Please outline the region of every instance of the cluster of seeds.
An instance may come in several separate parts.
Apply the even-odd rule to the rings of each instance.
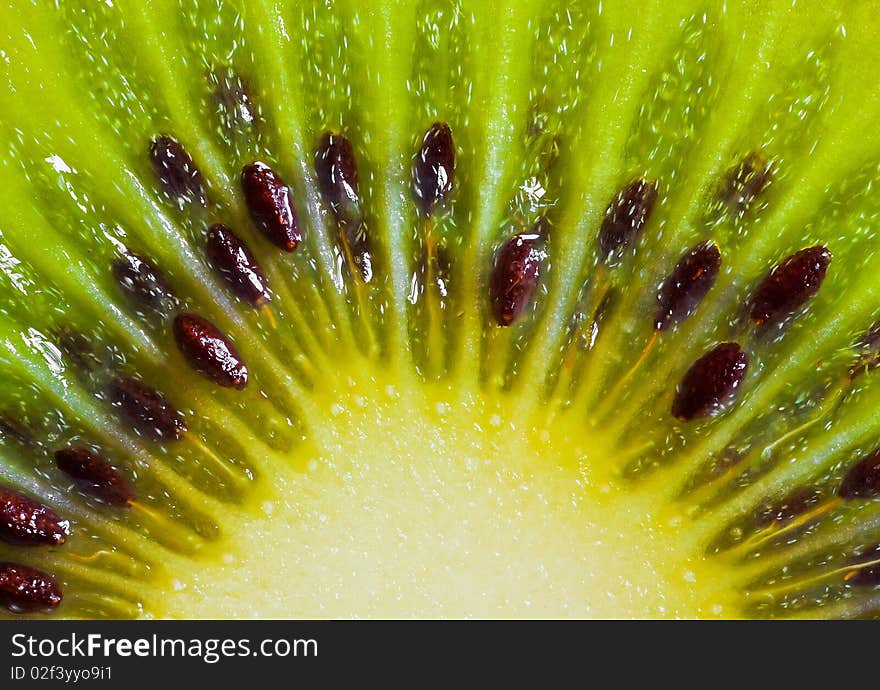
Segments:
[[[219,386],[242,390],[248,385],[249,369],[231,340],[206,317],[186,310],[162,271],[149,259],[130,250],[119,255],[110,268],[123,294],[144,314],[170,327],[177,347],[192,369]],[[342,133],[325,132],[315,153],[315,171],[320,191],[339,228],[339,241],[351,275],[363,284],[372,280],[373,263],[358,185],[358,172],[352,142]],[[167,443],[182,441],[188,430],[180,411],[161,393],[139,379],[109,369],[78,334],[68,334],[62,346],[68,357],[96,376],[118,416],[137,433],[150,440]],[[488,283],[490,311],[499,326],[512,326],[535,299],[547,253],[548,222],[542,217],[531,230],[512,235],[497,252]],[[718,344],[692,364],[676,389],[671,414],[683,423],[716,414],[730,403],[748,372],[749,357],[735,341]],[[774,267],[757,287],[750,302],[750,317],[757,329],[783,324],[819,290],[831,257],[826,247],[816,246],[799,251]],[[660,286],[653,321],[654,336],[645,351],[646,355],[660,334],[692,315],[714,284],[722,264],[722,252],[712,240],[705,240],[686,251]],[[245,203],[255,227],[280,251],[295,252],[304,240],[290,187],[272,166],[257,160],[243,167],[240,179]],[[424,238],[430,270],[443,249],[432,232],[435,210],[447,202],[454,185],[455,147],[449,125],[437,122],[426,131],[412,169],[415,204],[426,221]],[[598,235],[599,265],[597,284],[620,265],[645,228],[660,195],[658,182],[637,177],[620,190],[608,207]],[[206,260],[234,295],[255,307],[263,307],[273,298],[265,274],[246,243],[227,225],[217,221],[206,229],[204,249]],[[79,445],[55,451],[56,466],[84,493],[114,507],[136,506],[134,489],[121,470],[95,448]],[[151,141],[149,155],[157,183],[168,200],[180,208],[210,205],[202,174],[183,146],[175,138],[162,134]],[[61,545],[69,534],[69,525],[45,506],[11,490],[3,490],[1,537],[13,543]],[[62,595],[49,576],[9,563],[0,574],[0,587],[10,608],[23,610],[57,605]],[[720,193],[720,201],[742,214],[766,185],[771,170],[756,153],[731,172],[731,181]],[[871,483],[853,476],[841,486],[840,497],[847,499],[861,495]],[[794,515],[794,501],[774,513],[787,518]],[[874,362],[877,338],[867,338],[865,346]]]
[[[129,248],[119,254],[111,263],[111,273],[122,294],[143,317],[170,330],[179,351],[191,369],[221,387],[243,390],[248,384],[249,370],[229,336],[204,316],[187,310],[167,276],[152,260]],[[58,335],[58,345],[68,360],[85,374],[93,393],[108,400],[119,419],[141,437],[152,442],[175,443],[187,439],[188,429],[184,416],[166,396],[137,376],[128,375],[102,356],[81,333],[68,329]],[[358,188],[358,174],[353,145],[343,134],[327,132],[321,138],[314,158],[318,187],[339,227],[339,241],[351,275],[364,284],[373,279],[373,261]],[[245,204],[254,225],[271,244],[286,253],[295,252],[304,240],[291,189],[273,167],[259,160],[243,166],[240,179]],[[265,273],[242,238],[223,222],[213,222],[204,235],[205,260],[234,295],[257,308],[263,308],[273,299]],[[53,453],[57,468],[84,494],[114,508],[138,507],[134,487],[124,471],[95,447],[81,444],[60,448]],[[149,158],[160,192],[177,208],[209,209],[210,200],[201,171],[183,145],[175,138],[162,133],[149,143]],[[12,544],[61,546],[70,534],[70,524],[45,505],[17,491],[0,487],[0,539]],[[455,151],[450,128],[444,123],[435,123],[427,132],[414,164],[413,185],[417,208],[428,219],[448,198],[454,182]],[[12,611],[46,610],[56,607],[62,600],[61,586],[47,573],[16,563],[0,563],[0,602]]]
[[[248,387],[249,369],[230,337],[204,316],[189,310],[161,269],[149,258],[129,248],[113,259],[110,270],[121,292],[144,317],[168,330],[190,369],[217,385],[240,391]],[[138,435],[155,443],[183,442],[189,432],[184,416],[166,396],[139,378],[116,369],[80,334],[72,331],[59,334],[58,345],[69,361],[88,374],[94,393],[105,397],[121,421]],[[314,172],[323,200],[338,229],[338,243],[350,277],[361,286],[374,278],[375,264],[360,191],[354,143],[343,133],[327,131],[319,138],[314,157]],[[597,268],[591,282],[592,302],[586,321],[592,327],[601,319],[609,301],[612,283],[645,229],[660,198],[659,181],[637,176],[622,187],[608,205],[597,236]],[[547,259],[550,222],[543,215],[530,228],[514,233],[501,244],[488,271],[487,300],[491,316],[499,327],[509,327],[521,320],[535,301]],[[456,150],[450,125],[436,121],[425,133],[411,169],[414,203],[424,223],[426,285],[444,288],[450,257],[433,227],[438,211],[447,204],[455,186]],[[832,258],[827,246],[818,245],[799,250],[775,265],[753,290],[747,308],[753,332],[784,328],[819,291]],[[777,537],[816,521],[840,503],[877,498],[880,493],[880,451],[871,452],[849,469],[831,498],[822,486],[802,489],[754,513],[749,542]],[[717,343],[689,366],[674,391],[670,415],[683,424],[717,415],[732,404],[749,371],[749,354],[738,341]],[[706,238],[685,251],[657,289],[651,339],[633,369],[617,383],[621,386],[645,359],[663,334],[693,315],[714,286],[722,266],[722,250],[716,242]],[[305,242],[292,191],[277,170],[263,161],[254,161],[242,167],[239,182],[252,224],[271,245],[285,253],[295,252]],[[203,247],[206,262],[237,299],[262,310],[274,299],[267,276],[244,239],[219,218],[205,230]],[[53,454],[56,466],[84,494],[114,508],[138,507],[135,488],[124,470],[95,447],[79,444],[57,449]],[[190,206],[213,213],[205,181],[193,158],[177,139],[162,133],[149,143],[149,159],[160,191],[180,211]],[[0,540],[20,546],[62,546],[71,533],[70,522],[22,492],[0,487]],[[62,599],[60,586],[50,575],[19,563],[0,563],[0,601],[14,612],[55,608]],[[738,217],[746,213],[771,181],[775,168],[761,153],[751,153],[729,172],[717,195],[717,204]],[[849,558],[846,580],[853,585],[880,585],[880,543]],[[848,373],[849,382],[880,362],[880,327],[873,327],[858,344],[859,357]],[[255,116],[250,97],[239,98],[226,81],[218,86],[221,100],[235,99],[234,109],[251,123]],[[16,420],[0,420],[6,437],[13,435]],[[428,331],[440,328],[436,311],[429,311]]]

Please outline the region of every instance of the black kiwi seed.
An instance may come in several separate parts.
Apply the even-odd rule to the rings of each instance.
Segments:
[[[322,136],[315,157],[315,170],[321,192],[334,214],[338,223],[353,224],[358,225],[361,221],[360,201],[358,189],[358,173],[352,142],[342,134],[326,132]]]
[[[181,209],[188,203],[206,204],[206,196],[202,176],[194,161],[181,144],[171,136],[163,134],[156,137],[151,141],[149,153],[154,173],[164,193]]]
[[[838,496],[844,500],[861,499],[872,499],[880,496],[880,449],[876,449],[864,457],[848,471],[838,489]]]
[[[639,178],[631,182],[617,194],[607,208],[599,233],[599,246],[602,262],[617,258],[632,244],[647,222],[658,197],[658,185],[656,181]]]
[[[192,313],[181,313],[176,316],[174,322],[174,337],[179,349],[191,367],[220,386],[242,390],[248,383],[248,370],[241,357],[229,340],[213,323],[202,317]]]
[[[540,279],[542,264],[546,257],[543,234],[537,233],[520,233],[507,240],[498,252],[490,279],[490,301],[493,314],[497,323],[501,326],[509,326],[515,321],[531,302]]]
[[[775,266],[759,285],[753,296],[751,304],[751,318],[756,325],[771,324],[778,324],[794,313],[816,294],[823,283],[832,255],[825,246],[817,245],[800,250]]]
[[[0,486],[0,540],[16,545],[62,545],[70,533],[70,523],[59,516],[47,506],[17,491]]]
[[[286,184],[277,172],[264,163],[258,161],[247,165],[242,170],[241,183],[246,203],[253,222],[271,242],[284,251],[291,252],[295,251],[301,242],[302,238],[290,188]]]
[[[99,499],[113,506],[120,507],[128,506],[134,498],[134,489],[118,468],[107,459],[89,447],[83,446],[72,446],[55,451],[54,455],[57,467],[73,480],[82,492]]]
[[[656,330],[663,331],[691,315],[714,284],[721,264],[721,252],[712,241],[704,241],[693,248],[681,258],[658,292],[659,303],[654,320]]]
[[[130,423],[135,431],[156,441],[178,441],[187,430],[182,414],[163,394],[139,380],[131,377],[116,377],[109,383],[109,398],[118,415]]]
[[[167,317],[170,312],[174,310],[177,304],[177,299],[164,274],[150,260],[128,250],[113,261],[111,268],[114,278],[123,292],[135,307],[149,310],[160,317]]]
[[[257,306],[269,301],[270,297],[265,276],[261,268],[243,241],[228,226],[218,223],[209,228],[206,240],[206,249],[209,262],[214,269],[239,298]]]
[[[734,396],[748,369],[749,359],[747,353],[735,342],[720,343],[696,361],[687,371],[676,391],[671,412],[674,417],[684,422],[717,414]]]
[[[53,577],[40,570],[20,564],[8,562],[0,562],[0,603],[13,612],[39,611],[55,608],[61,603],[63,597],[61,589]]]
[[[414,191],[418,203],[424,215],[431,215],[436,206],[445,203],[452,189],[455,171],[455,147],[451,130],[448,124],[441,122],[435,122],[424,135],[421,147],[417,155],[414,167]]]

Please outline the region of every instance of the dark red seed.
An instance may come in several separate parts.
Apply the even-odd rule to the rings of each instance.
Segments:
[[[705,241],[697,245],[681,258],[660,289],[658,295],[659,304],[654,318],[656,330],[662,331],[690,316],[714,284],[721,264],[721,255],[717,246],[710,241]]]
[[[352,142],[343,135],[330,132],[325,132],[321,139],[315,157],[315,168],[320,189],[325,199],[330,206],[338,222],[356,226],[361,223],[360,200],[358,190],[358,173]]]
[[[544,237],[539,233],[520,233],[509,239],[501,248],[496,258],[494,269],[490,278],[490,301],[494,317],[500,326],[510,326],[530,304],[539,282],[543,262],[547,256],[544,247]]]
[[[799,251],[774,267],[759,285],[752,299],[751,308],[751,317],[755,324],[760,326],[766,323],[778,323],[790,316],[818,292],[825,277],[828,266],[832,257],[830,251],[822,245],[816,245]]]
[[[765,527],[773,523],[784,524],[805,513],[813,507],[819,504],[823,496],[822,491],[816,488],[805,487],[796,490],[781,500],[762,509],[758,514],[756,522],[759,527]]]
[[[719,198],[723,205],[732,212],[741,215],[746,212],[753,202],[770,183],[772,175],[772,166],[759,154],[754,152],[749,154],[739,163],[729,171],[719,194]]]
[[[57,450],[54,455],[57,467],[73,480],[82,492],[99,499],[113,506],[123,507],[128,506],[134,497],[133,487],[117,467],[97,452],[86,446],[73,446]]]
[[[21,493],[5,487],[0,487],[0,539],[8,543],[20,545],[62,545],[70,533],[70,523],[59,516],[47,506]]]
[[[695,362],[688,370],[677,388],[672,408],[672,415],[681,421],[688,421],[717,414],[722,408],[732,400],[747,371],[749,360],[748,356],[736,342],[719,344]]]
[[[201,174],[192,158],[178,141],[171,137],[163,134],[156,137],[151,141],[149,154],[154,173],[164,193],[182,209],[186,204],[195,202],[202,205],[206,204],[206,198],[203,180]]]
[[[423,213],[430,216],[436,205],[445,203],[452,189],[455,171],[455,147],[451,130],[448,124],[436,121],[426,132],[414,166],[414,190],[417,201]]]
[[[109,383],[109,397],[112,405],[120,416],[131,424],[135,431],[156,441],[175,441],[180,439],[187,429],[181,413],[163,394],[135,378],[117,377]]]
[[[837,492],[839,497],[845,500],[877,498],[880,493],[880,449],[876,449],[863,458],[847,472]]]
[[[231,387],[241,390],[248,384],[248,370],[240,355],[224,334],[212,323],[203,317],[190,313],[181,313],[174,319],[174,334],[178,347],[189,363],[195,370],[219,385],[226,387]]]
[[[113,276],[123,292],[136,307],[147,309],[162,317],[166,317],[177,306],[177,300],[165,276],[151,261],[130,251],[127,251],[113,261],[112,268]]]
[[[358,175],[355,156],[352,144],[344,135],[330,132],[325,132],[321,139],[315,157],[315,166],[317,178],[323,197],[329,205],[340,228],[341,236],[358,276],[365,282],[370,282],[373,274],[373,258],[361,210],[358,188]]]
[[[270,299],[266,278],[261,268],[247,247],[237,235],[227,226],[218,223],[211,226],[207,234],[207,256],[210,264],[238,297],[256,306],[260,305]]]
[[[43,571],[16,563],[6,562],[0,562],[0,603],[12,612],[28,612],[51,609],[57,607],[61,602],[63,597],[61,589],[55,579]]]
[[[634,241],[640,233],[648,220],[658,197],[658,186],[656,181],[639,178],[633,181],[620,191],[608,207],[600,229],[598,241],[602,260],[607,261],[614,257],[618,258]]]
[[[283,250],[289,252],[294,252],[302,240],[291,191],[282,178],[269,166],[261,162],[253,162],[243,168],[241,178],[242,187],[251,218],[255,224],[271,242]]]

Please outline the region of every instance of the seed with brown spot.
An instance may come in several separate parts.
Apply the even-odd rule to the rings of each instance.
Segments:
[[[54,454],[57,467],[73,480],[82,492],[99,499],[113,506],[122,507],[128,506],[134,497],[133,487],[117,467],[104,457],[89,447],[83,446],[73,446],[57,450]]]
[[[186,204],[194,202],[205,206],[206,196],[202,176],[194,161],[181,144],[172,137],[164,134],[156,137],[151,141],[149,153],[154,173],[165,195],[182,209]]]
[[[520,233],[509,239],[501,248],[496,258],[494,269],[490,278],[490,302],[495,319],[500,326],[510,326],[531,303],[540,279],[542,265],[547,256],[544,247],[544,239],[540,233]]]
[[[620,191],[608,207],[600,229],[598,241],[601,261],[608,261],[614,258],[619,258],[641,232],[648,220],[658,197],[658,185],[656,181],[639,178],[629,183],[624,189]]]
[[[177,307],[177,300],[164,274],[150,261],[128,250],[112,262],[112,273],[122,291],[135,307],[147,310],[162,318],[166,317]]]
[[[748,356],[736,342],[719,344],[695,362],[688,370],[677,388],[672,408],[672,415],[681,421],[687,422],[699,418],[715,415],[732,400],[747,371],[749,361]]]
[[[837,492],[839,497],[845,500],[877,498],[880,493],[880,449],[876,449],[864,457],[847,472]]]
[[[697,245],[682,257],[661,287],[658,294],[659,303],[654,320],[656,330],[662,331],[690,316],[714,284],[721,264],[721,255],[717,246],[712,241],[705,241]]]
[[[813,487],[804,487],[796,490],[779,501],[767,506],[758,512],[756,523],[759,527],[765,527],[773,523],[784,524],[805,513],[820,502],[823,496],[822,490]]]
[[[192,367],[197,371],[219,385],[240,390],[246,386],[248,379],[248,370],[241,357],[229,340],[213,323],[202,317],[192,313],[181,313],[174,319],[174,336],[179,349]]]
[[[266,278],[261,268],[243,241],[228,227],[220,223],[210,226],[207,235],[207,256],[210,264],[236,295],[240,298],[256,306],[263,304],[270,299]]]
[[[258,161],[247,165],[242,169],[241,182],[245,200],[252,220],[268,239],[278,247],[287,252],[294,252],[301,242],[302,238],[290,188],[285,183],[278,173],[264,163]]]
[[[424,135],[421,147],[417,155],[414,167],[414,192],[420,208],[425,215],[430,215],[438,204],[445,203],[452,189],[455,171],[455,147],[451,130],[448,124],[441,122],[435,122]]]
[[[832,257],[830,251],[822,245],[816,245],[799,251],[775,266],[759,285],[752,299],[751,308],[751,317],[756,325],[779,323],[783,321],[800,308],[818,292],[825,277],[828,266]]]
[[[28,612],[52,609],[58,606],[61,602],[63,597],[61,589],[55,579],[46,573],[31,567],[11,562],[0,562],[0,603],[12,612]]]
[[[358,189],[358,173],[352,142],[342,134],[325,132],[320,140],[315,159],[315,169],[320,189],[325,199],[330,206],[338,222],[350,225],[358,225],[362,222]]]
[[[724,206],[734,213],[741,215],[745,213],[754,201],[770,183],[773,170],[772,164],[768,163],[760,153],[752,152],[746,156],[734,167],[728,173],[719,194],[719,199]]]
[[[0,486],[0,539],[8,543],[20,545],[62,545],[70,533],[70,522],[63,520],[47,506],[15,490]]]
[[[116,377],[109,384],[109,398],[114,408],[121,417],[130,423],[135,431],[149,438],[159,441],[175,441],[180,439],[187,429],[181,413],[163,394],[137,379],[128,377]]]

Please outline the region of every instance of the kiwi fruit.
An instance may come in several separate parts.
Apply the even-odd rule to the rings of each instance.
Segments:
[[[421,0],[365,3],[302,0],[15,2],[0,7],[0,555],[0,615],[78,618],[419,617],[866,618],[880,613],[880,312],[879,269],[880,95],[870,78],[880,57],[880,21],[869,3],[682,0],[670,2]]]

